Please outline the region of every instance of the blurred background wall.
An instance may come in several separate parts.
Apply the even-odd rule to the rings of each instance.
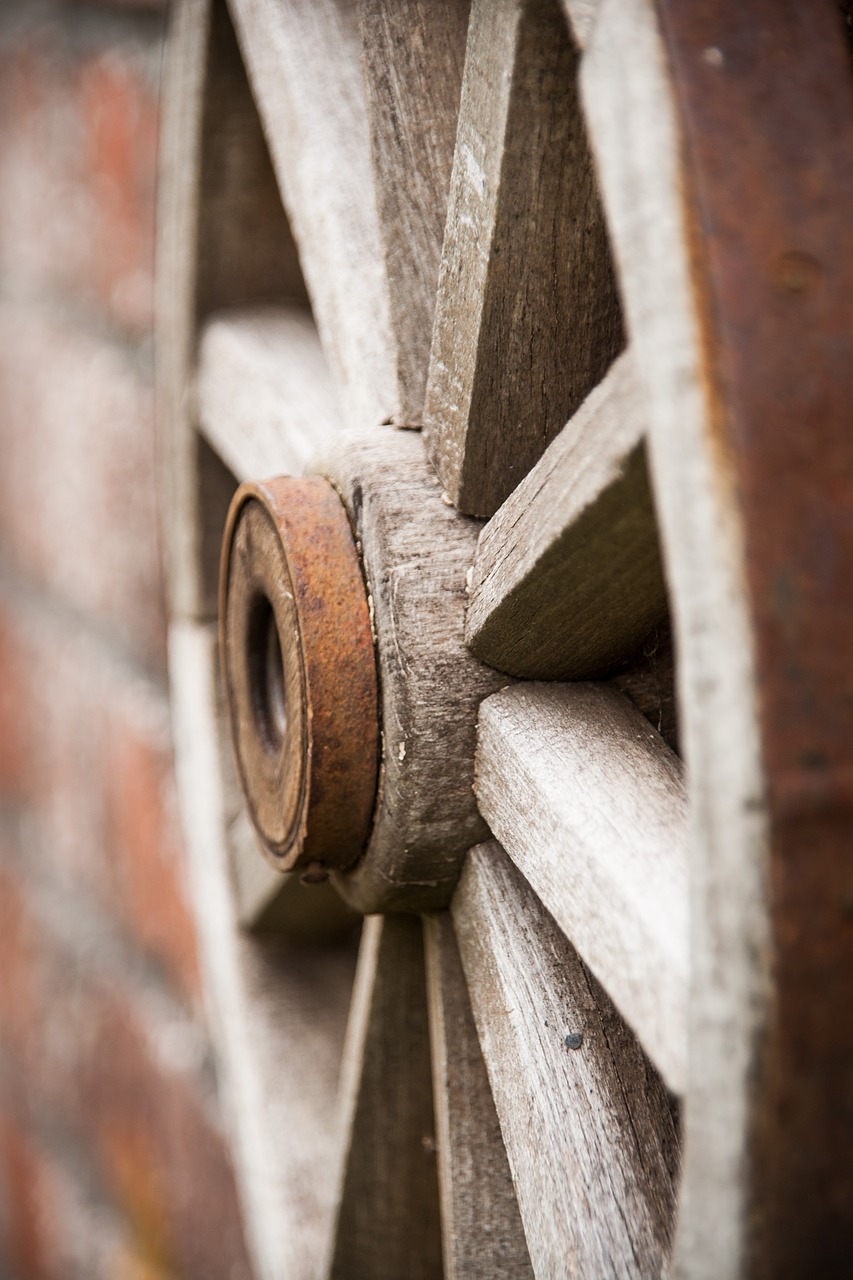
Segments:
[[[158,536],[152,341],[154,215],[160,57],[167,24],[166,0],[82,3],[65,0],[0,0],[0,1275],[11,1280],[249,1276],[203,1011],[193,925],[184,887],[183,855],[173,779],[166,675],[164,594]]]

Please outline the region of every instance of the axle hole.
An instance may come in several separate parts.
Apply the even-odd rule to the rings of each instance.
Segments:
[[[258,730],[264,745],[270,753],[279,753],[283,743],[287,724],[287,712],[282,651],[274,612],[270,602],[265,596],[258,596],[250,614],[248,633],[248,670],[251,701]]]

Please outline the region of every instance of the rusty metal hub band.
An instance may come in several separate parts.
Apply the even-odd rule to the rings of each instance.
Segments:
[[[286,477],[241,486],[233,500],[226,525],[220,579],[220,642],[229,719],[237,766],[252,821],[267,855],[281,871],[299,870],[313,878],[351,866],[362,852],[370,832],[377,782],[379,739],[376,667],[368,604],[358,556],[345,510],[330,483],[318,477],[298,479]]]

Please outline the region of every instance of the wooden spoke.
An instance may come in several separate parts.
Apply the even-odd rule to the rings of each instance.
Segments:
[[[465,638],[472,650],[491,665],[515,675],[536,679],[581,679],[599,675],[633,652],[667,611],[653,503],[646,470],[644,438],[647,423],[643,389],[637,382],[628,352],[613,365],[610,372],[482,531],[474,564]]]
[[[231,895],[230,852],[224,839],[230,804],[222,776],[216,707],[215,628],[191,623],[172,624],[170,658],[174,690],[173,711],[178,771],[188,843],[190,891],[197,908],[202,957],[221,1069],[234,1112],[233,1155],[245,1194],[247,1228],[261,1277],[315,1275],[321,1252],[334,1150],[334,1098],[354,966],[351,948],[288,948],[286,955],[259,946],[242,933]]]
[[[450,917],[444,912],[424,919],[434,1098],[437,1133],[445,1280],[522,1280],[533,1275],[498,1120],[477,1035]]]
[[[289,942],[318,942],[343,939],[352,934],[359,917],[347,907],[328,882],[305,885],[297,874],[283,874],[266,862],[258,848],[257,839],[242,803],[227,831],[227,840],[234,890],[235,908],[240,925],[254,933]]]
[[[398,1280],[402,1275],[417,1280],[441,1280],[442,1264],[422,928],[418,918],[407,916],[375,916],[366,918],[347,1034],[341,1085],[344,1148],[338,1200],[326,1274],[332,1280]]]
[[[485,700],[480,709],[476,791],[480,808],[494,833],[631,1024],[672,1089],[682,1091],[686,1083],[688,966],[686,795],[679,761],[636,709],[612,690],[596,685],[532,685],[506,690]]]
[[[188,413],[187,388],[193,373],[199,319],[216,309],[257,300],[307,300],[296,250],[279,195],[266,144],[225,3],[185,0],[177,8],[165,74],[158,227],[157,352],[159,416],[164,427],[163,485],[169,511],[182,515],[168,521],[166,547],[171,607],[182,616],[209,616],[208,585],[195,560],[199,526],[205,518],[203,496],[199,491],[194,423]]]
[[[670,621],[666,621],[652,631],[639,650],[617,668],[607,683],[631,700],[676,754],[680,754],[678,719],[675,683],[675,662]]]
[[[217,315],[208,322],[201,337],[196,393],[199,428],[238,480],[282,474],[301,474],[309,458],[342,426],[341,410],[312,319],[304,307],[249,309]]]
[[[430,451],[448,495],[463,512],[491,516],[605,372],[621,342],[621,326],[603,224],[575,87],[577,56],[555,0],[473,0],[425,406]]]
[[[354,7],[343,0],[313,0],[309,5],[290,0],[230,0],[230,6],[299,251],[301,264],[321,338],[339,387],[348,424],[372,425],[393,419],[398,407],[392,368],[388,312],[371,169],[366,106],[360,60],[360,41]]]
[[[360,7],[363,59],[378,213],[386,268],[399,400],[394,422],[404,426],[421,424],[440,259],[457,122],[470,0],[362,0]]]
[[[270,152],[225,0],[213,0],[201,6],[196,0],[195,7],[207,28],[208,59],[203,80],[197,174],[193,175],[198,202],[197,261],[190,266],[195,293],[195,317],[203,317],[221,308],[255,301],[290,300],[308,302],[298,252],[280,197]]]
[[[591,33],[598,9],[600,0],[562,0],[563,8],[570,23],[576,43],[580,48],[584,48]]]
[[[473,1009],[506,1146],[535,1274],[541,1280],[567,1276],[660,1276],[667,1258],[672,1225],[678,1138],[668,1095],[633,1036],[525,881],[494,842],[471,850],[451,909]]]

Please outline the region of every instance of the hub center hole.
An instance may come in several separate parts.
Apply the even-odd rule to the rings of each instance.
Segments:
[[[248,642],[248,664],[251,698],[257,725],[265,745],[272,753],[281,750],[287,724],[287,713],[283,661],[278,629],[272,605],[266,597],[259,596],[250,619]]]

